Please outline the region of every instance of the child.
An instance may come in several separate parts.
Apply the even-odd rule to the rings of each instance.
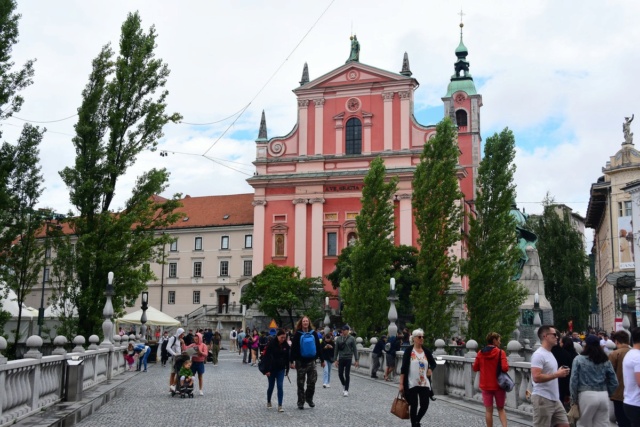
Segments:
[[[180,380],[180,384],[181,388],[185,387],[192,388],[193,386],[193,374],[191,368],[192,363],[191,360],[186,360],[183,364],[179,372]]]
[[[127,350],[125,350],[124,354],[124,358],[127,363],[128,366],[128,370],[131,371],[133,370],[133,366],[135,362],[134,353],[134,348],[132,343],[129,343]]]

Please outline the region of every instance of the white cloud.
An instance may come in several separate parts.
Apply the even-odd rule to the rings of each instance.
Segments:
[[[291,90],[297,88],[304,62],[308,62],[312,80],[343,64],[349,54],[349,37],[352,27],[361,43],[361,62],[392,71],[400,71],[403,53],[408,51],[413,74],[421,85],[415,94],[415,109],[440,105],[453,69],[454,51],[459,41],[459,4],[441,2],[362,0],[343,2],[318,1],[302,4],[292,0],[224,2],[197,0],[180,4],[166,0],[143,0],[133,3],[101,0],[54,2],[35,0],[20,3],[20,41],[13,51],[17,65],[29,58],[37,58],[35,84],[24,92],[26,102],[18,117],[47,121],[75,114],[93,59],[106,42],[117,48],[120,27],[129,11],[139,10],[145,27],[155,24],[158,35],[157,56],[169,63],[169,111],[179,111],[188,122],[211,122],[228,116],[252,102],[245,114],[208,154],[216,158],[233,158],[241,168],[250,168],[255,155],[252,133],[257,136],[261,110],[265,109],[270,137],[287,134],[296,122],[296,102]],[[638,87],[633,76],[639,61],[635,45],[640,38],[636,17],[640,15],[640,3],[618,0],[573,2],[488,0],[464,5],[464,39],[478,90],[483,96],[482,123],[483,139],[508,126],[521,141],[540,140],[540,146],[520,145],[516,157],[519,202],[541,201],[547,191],[584,215],[590,184],[600,176],[602,167],[622,142],[621,123],[637,106]],[[156,153],[142,153],[137,164],[119,185],[116,205],[122,205],[136,176],[151,167],[167,167],[172,174],[168,195],[177,192],[190,195],[223,194],[252,191],[245,181],[247,176],[195,155],[173,154],[163,158]],[[46,124],[49,131],[41,147],[46,190],[41,204],[65,211],[69,208],[68,194],[57,174],[63,167],[73,165],[74,153],[70,137],[52,132],[72,134],[75,120]],[[203,154],[232,120],[209,127],[168,125],[159,149],[179,153]],[[22,123],[12,118],[1,125],[5,140],[14,141]],[[292,54],[294,48],[329,4],[329,9]],[[240,130],[245,140],[233,140],[230,135]],[[526,204],[527,212],[539,211],[539,205]],[[546,127],[551,121],[558,127],[551,131]]]

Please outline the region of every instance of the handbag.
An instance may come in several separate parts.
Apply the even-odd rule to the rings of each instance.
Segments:
[[[503,351],[501,350],[499,359],[497,365],[497,380],[499,387],[507,392],[512,391],[515,385],[514,381],[511,378],[508,374],[502,371],[501,366],[501,359]]]
[[[568,417],[570,422],[574,423],[580,418],[580,414],[579,407],[577,403],[573,403],[570,408],[567,414]]]
[[[409,405],[400,392],[398,395],[393,401],[391,409],[391,413],[401,419],[409,419],[410,417],[409,409]]]

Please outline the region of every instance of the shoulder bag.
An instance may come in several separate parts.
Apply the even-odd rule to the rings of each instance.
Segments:
[[[508,374],[502,371],[501,366],[501,360],[503,351],[501,349],[500,354],[497,366],[497,380],[499,387],[507,392],[512,391],[515,385],[514,381],[511,378]]]

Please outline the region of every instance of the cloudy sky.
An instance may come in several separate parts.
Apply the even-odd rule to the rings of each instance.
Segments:
[[[39,122],[48,129],[40,150],[46,189],[40,204],[64,213],[72,208],[58,172],[75,161],[71,138],[77,117],[60,120],[76,114],[92,61],[105,43],[117,44],[121,26],[128,12],[139,10],[146,28],[154,24],[158,32],[157,55],[170,65],[168,111],[182,113],[185,123],[168,125],[159,148],[168,152],[168,157],[145,151],[117,188],[116,208],[122,206],[138,174],[152,167],[167,167],[172,174],[168,194],[179,193],[195,196],[252,192],[244,180],[252,174],[260,112],[265,109],[269,137],[284,135],[295,126],[297,102],[291,91],[298,86],[304,62],[308,62],[311,80],[342,65],[349,55],[349,35],[356,32],[361,45],[360,62],[392,71],[400,71],[404,51],[408,53],[414,77],[421,83],[415,94],[415,115],[422,124],[434,124],[443,117],[442,99],[453,70],[454,51],[459,41],[460,7],[464,13],[464,38],[478,92],[483,95],[482,134],[484,139],[508,126],[516,134],[518,203],[530,213],[539,212],[546,191],[584,216],[591,183],[597,180],[606,161],[621,147],[623,117],[639,112],[637,79],[640,2],[615,0],[554,1],[550,0],[420,1],[335,0],[295,1],[197,1],[179,2],[164,0],[115,1],[20,0],[20,40],[13,53],[17,65],[35,57],[35,83],[24,92],[25,106],[15,117],[0,124],[4,140],[15,141],[24,120]]]

